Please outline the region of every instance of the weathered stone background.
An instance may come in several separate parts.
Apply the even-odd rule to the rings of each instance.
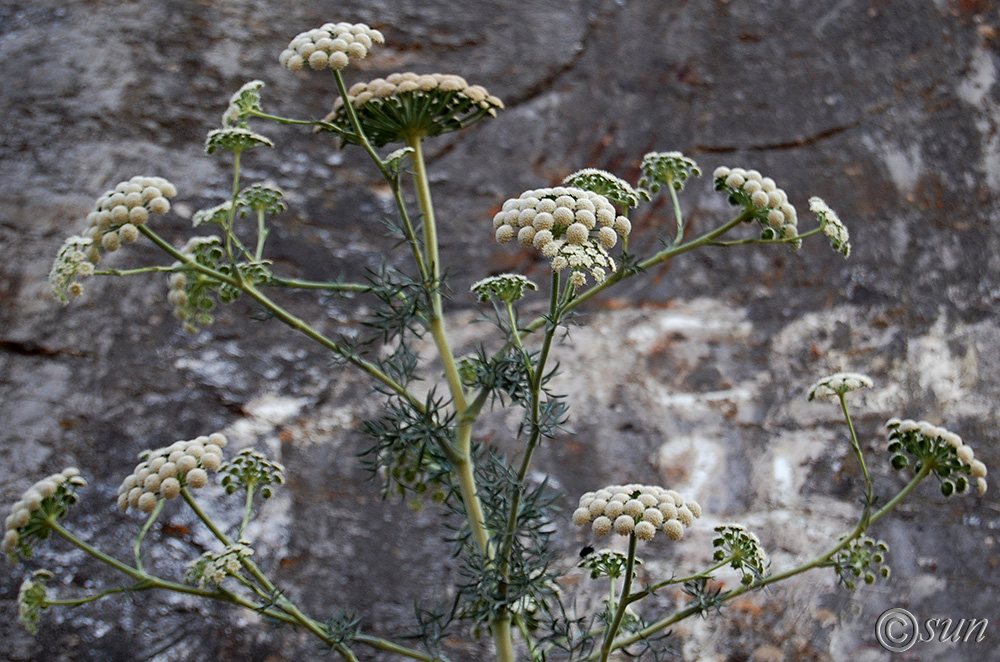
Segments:
[[[0,9],[0,358],[0,500],[8,504],[34,480],[68,465],[78,465],[91,482],[69,522],[124,559],[138,522],[113,510],[115,488],[141,450],[223,428],[237,447],[255,444],[283,460],[292,480],[262,512],[258,558],[317,617],[349,606],[365,616],[365,631],[391,636],[412,626],[412,600],[440,597],[454,566],[438,536],[440,514],[381,502],[353,455],[366,444],[357,427],[379,408],[364,379],[333,366],[320,350],[275,323],[246,322],[255,311],[244,302],[220,312],[216,326],[185,336],[169,313],[163,277],[91,282],[83,298],[64,308],[46,294],[50,260],[101,191],[136,173],[165,175],[182,191],[159,230],[178,243],[190,233],[190,213],[224,199],[230,176],[226,159],[205,157],[201,143],[243,81],[262,78],[267,109],[302,117],[322,116],[333,101],[330,78],[280,69],[276,54],[298,32],[331,20],[365,21],[385,31],[389,43],[349,73],[355,80],[400,70],[454,72],[485,86],[508,102],[500,118],[429,145],[443,239],[452,275],[455,338],[470,350],[478,333],[467,285],[487,272],[519,268],[544,283],[544,262],[491,241],[490,218],[503,200],[591,165],[634,179],[639,158],[648,150],[683,150],[709,172],[719,165],[757,167],[789,192],[807,226],[806,198],[820,194],[850,226],[855,253],[846,262],[819,238],[795,254],[771,247],[701,250],[632,281],[596,305],[560,350],[575,432],[542,449],[535,468],[572,496],[614,481],[640,480],[667,484],[700,501],[707,515],[680,546],[659,541],[644,550],[647,573],[693,570],[708,557],[712,524],[737,519],[756,529],[780,570],[819,551],[852,525],[861,484],[835,403],[806,403],[804,390],[815,378],[840,369],[868,372],[878,387],[853,397],[859,431],[873,455],[883,448],[881,424],[890,415],[928,419],[961,433],[991,468],[1000,466],[997,427],[1000,392],[1000,156],[998,72],[1000,13],[994,0],[715,1],[621,0],[267,2],[263,0],[7,2]],[[1000,633],[996,492],[945,500],[927,485],[872,532],[891,544],[892,580],[850,593],[836,588],[832,570],[814,572],[675,630],[679,660],[996,660]],[[0,658],[14,660],[322,660],[322,651],[294,632],[255,627],[253,615],[151,593],[46,614],[34,639],[15,625],[17,588],[30,567],[3,564],[0,573]],[[277,182],[292,203],[270,240],[281,273],[311,278],[359,277],[387,254],[378,219],[391,210],[363,155],[297,129],[261,126],[279,145],[245,158],[245,178]],[[874,619],[889,606],[905,606],[919,617],[989,618],[987,640],[980,644],[921,644],[894,659],[874,642]],[[208,540],[185,513],[168,510],[148,563],[175,574]],[[58,542],[37,556],[66,594],[119,580]],[[689,184],[682,199],[696,230],[728,218],[726,204],[704,179]],[[312,296],[289,296],[292,308],[331,333],[351,329],[350,308]],[[672,222],[662,201],[636,217],[634,245],[653,247]],[[561,521],[559,542],[568,568],[588,536]],[[113,259],[122,268],[161,259],[151,247],[136,245]],[[871,463],[883,498],[902,484],[880,457]],[[453,660],[480,660],[490,646],[455,642]],[[666,613],[682,598],[665,593],[643,609],[647,618]],[[495,420],[490,437],[499,444],[510,426]],[[211,502],[223,517],[239,515],[219,497]]]

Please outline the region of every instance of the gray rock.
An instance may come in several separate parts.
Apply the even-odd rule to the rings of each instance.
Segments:
[[[114,491],[140,450],[224,428],[236,447],[263,447],[287,465],[291,481],[260,513],[258,559],[319,619],[343,607],[363,614],[365,631],[392,637],[413,628],[413,600],[445,599],[455,568],[433,507],[417,513],[381,496],[354,456],[367,445],[359,423],[380,409],[367,380],[332,364],[326,354],[273,321],[247,322],[257,312],[245,300],[220,310],[216,324],[190,337],[172,320],[162,276],[88,282],[85,297],[64,308],[48,296],[47,270],[64,237],[77,231],[97,194],[134,174],[160,174],[178,185],[173,214],[156,223],[172,242],[189,235],[192,211],[221,202],[230,187],[229,162],[201,149],[233,91],[249,79],[263,79],[265,109],[301,117],[324,116],[336,92],[329,77],[281,69],[275,57],[293,35],[330,20],[364,21],[384,31],[388,43],[347,74],[352,81],[400,70],[461,74],[507,101],[499,118],[427,144],[453,298],[449,322],[462,351],[473,350],[481,332],[467,285],[486,274],[514,269],[545,283],[547,266],[537,255],[493,242],[488,221],[507,197],[556,182],[581,167],[599,167],[634,181],[646,150],[681,150],[710,172],[718,165],[757,167],[788,191],[808,228],[807,197],[825,198],[851,230],[853,255],[845,261],[818,238],[796,253],[772,247],[710,248],[685,255],[624,284],[595,304],[558,350],[574,430],[539,450],[534,470],[564,490],[567,510],[582,491],[625,480],[663,483],[701,501],[707,515],[678,546],[658,541],[643,553],[650,576],[696,568],[710,556],[710,524],[738,519],[758,532],[779,571],[821,550],[853,525],[861,482],[834,402],[807,403],[804,391],[815,378],[842,369],[870,373],[877,387],[854,395],[855,425],[873,458],[883,449],[881,425],[891,415],[925,418],[959,432],[991,468],[1000,462],[994,439],[1000,398],[1000,336],[994,308],[1000,295],[998,13],[990,2],[817,3],[600,1],[275,3],[257,2],[38,2],[0,6],[0,246],[0,421],[0,501],[8,503],[36,479],[69,465],[79,466],[91,482],[69,521],[110,552],[127,559],[137,519],[114,510]],[[917,644],[915,659],[987,660],[996,646],[996,493],[945,500],[927,485],[871,532],[891,544],[892,580],[850,593],[836,587],[832,570],[819,570],[737,602],[720,617],[688,622],[674,632],[682,660],[886,660],[874,637],[874,620],[889,606],[905,606],[919,617],[990,618],[984,643]],[[302,634],[260,623],[256,615],[169,595],[147,594],[45,613],[39,637],[29,637],[15,623],[17,587],[33,565],[57,569],[56,586],[67,594],[121,580],[57,541],[26,567],[5,566],[0,576],[0,656],[15,660],[285,660],[318,658],[323,652]],[[302,278],[358,280],[384,260],[396,261],[377,222],[392,210],[363,154],[297,128],[259,126],[278,146],[246,155],[242,176],[283,187],[291,203],[269,240],[279,271]],[[207,541],[190,516],[168,509],[149,561],[176,577]],[[290,308],[332,334],[351,331],[360,302],[296,294],[287,296]],[[727,205],[705,177],[689,184],[681,197],[694,232],[727,218]],[[673,225],[662,197],[636,214],[630,247],[652,251]],[[588,536],[560,521],[560,564],[569,568]],[[130,247],[110,262],[123,267],[162,259],[149,244]],[[483,434],[503,444],[517,420],[502,413],[488,418]],[[871,462],[878,493],[886,498],[901,480],[879,459]],[[668,613],[683,598],[667,591],[641,608],[645,617]],[[482,659],[491,643],[449,643],[453,659]],[[240,509],[211,492],[212,510],[233,521]],[[583,577],[574,579],[583,599],[593,595]]]

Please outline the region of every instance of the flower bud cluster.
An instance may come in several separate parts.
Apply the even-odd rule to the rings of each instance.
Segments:
[[[241,488],[247,491],[259,486],[262,498],[270,498],[273,493],[272,485],[280,485],[284,483],[284,475],[285,467],[280,463],[268,460],[263,453],[250,449],[244,449],[234,458],[221,467],[219,471],[222,476],[222,484],[228,495]]]
[[[216,303],[210,294],[221,285],[218,281],[192,269],[184,270],[184,263],[176,262],[171,266],[176,270],[168,276],[168,301],[172,306],[175,317],[183,323],[185,331],[196,333],[199,325],[210,325],[214,319],[210,313]],[[197,263],[214,269],[218,268],[225,256],[219,236],[199,236],[192,238],[180,249],[180,253]]]
[[[636,207],[640,200],[640,194],[626,181],[606,171],[592,168],[585,168],[569,175],[562,182],[562,186],[580,189],[600,194],[613,203],[625,209]]]
[[[810,401],[818,397],[841,396],[851,391],[873,387],[873,380],[869,377],[860,373],[840,372],[823,378],[815,382],[808,391],[808,397]]]
[[[205,145],[206,154],[212,155],[217,149],[222,149],[236,153],[242,152],[260,146],[274,147],[274,143],[269,138],[242,126],[234,127],[230,126],[210,131],[207,135]]]
[[[729,566],[742,572],[741,584],[749,585],[765,576],[769,565],[769,559],[757,536],[738,523],[730,523],[715,527],[717,535],[712,542],[716,550],[713,557],[717,561],[729,560]]]
[[[136,176],[117,185],[97,199],[93,210],[87,216],[88,227],[81,236],[72,236],[65,241],[54,262],[49,277],[50,285],[55,296],[65,304],[68,300],[67,295],[78,296],[84,291],[77,278],[92,275],[96,266],[101,261],[102,251],[114,252],[124,244],[135,242],[140,235],[138,227],[146,224],[150,214],[166,214],[170,208],[169,199],[178,193],[172,183],[160,177]]]
[[[11,559],[31,557],[31,541],[47,539],[50,530],[46,519],[50,517],[57,519],[63,517],[78,499],[76,492],[77,488],[86,485],[86,481],[80,476],[78,468],[70,467],[37,482],[25,491],[19,500],[12,505],[9,513],[4,522],[3,550]]]
[[[383,44],[385,40],[383,34],[378,30],[361,23],[353,24],[342,22],[338,23],[326,23],[319,28],[299,33],[279,55],[279,64],[292,71],[298,71],[306,65],[315,70],[329,69],[338,70],[348,65],[351,60],[360,60],[365,58],[374,44]]]
[[[819,221],[821,230],[829,239],[834,250],[842,253],[846,259],[850,254],[849,232],[838,216],[821,198],[814,196],[809,199],[809,207],[811,212],[816,215]]]
[[[789,202],[786,192],[777,187],[773,179],[762,176],[759,171],[739,168],[718,167],[714,172],[715,189],[726,193],[731,204],[744,207],[761,226],[763,240],[792,239],[798,236],[797,227],[797,212]],[[800,248],[801,240],[797,240],[791,244],[794,249]]]
[[[40,616],[40,612],[49,606],[47,599],[47,582],[54,577],[50,571],[43,569],[33,571],[31,578],[25,579],[21,584],[18,595],[19,619],[24,627],[32,634],[37,633],[37,623]]]
[[[578,507],[571,516],[575,525],[582,526],[590,523],[594,533],[599,536],[605,536],[613,530],[620,535],[626,536],[634,533],[639,540],[649,540],[653,538],[657,530],[661,530],[672,540],[679,540],[683,535],[685,528],[693,523],[694,519],[701,516],[701,508],[695,501],[687,501],[675,491],[656,486],[629,484],[609,486],[593,492],[588,492],[581,496]]]
[[[348,100],[355,111],[367,137],[376,146],[408,140],[409,138],[435,136],[465,127],[488,115],[495,118],[497,110],[504,108],[503,102],[480,85],[470,85],[461,76],[449,74],[420,74],[406,72],[355,84],[348,91]],[[337,126],[348,141],[357,142],[342,98],[337,98],[331,112],[324,120]]]
[[[644,155],[640,168],[642,174],[638,183],[639,188],[652,193],[657,193],[662,186],[670,186],[677,191],[682,190],[685,183],[691,176],[701,176],[701,171],[695,161],[685,156],[680,152],[674,151],[670,152],[651,152]]]
[[[83,291],[82,285],[78,282],[78,278],[92,276],[94,272],[94,263],[88,259],[88,255],[94,242],[92,238],[75,235],[67,238],[60,249],[50,271],[49,280],[52,292],[62,303],[68,303],[70,296],[79,296]]]
[[[199,588],[213,588],[219,586],[227,576],[236,576],[243,567],[244,561],[254,554],[254,550],[248,545],[242,542],[238,542],[230,545],[220,552],[206,552],[200,557],[189,564],[185,577],[186,581],[193,584],[197,584]]]
[[[977,495],[982,496],[987,490],[987,466],[975,457],[973,449],[965,443],[959,435],[948,430],[925,421],[902,420],[893,418],[886,422],[889,441],[887,449],[890,454],[890,462],[894,469],[901,470],[912,464],[915,472],[929,464],[941,483],[941,490],[945,497],[964,492],[970,487],[970,479],[976,479]]]
[[[631,222],[624,216],[616,215],[615,208],[605,196],[591,191],[570,187],[554,187],[526,191],[518,198],[507,199],[493,220],[496,241],[506,243],[515,239],[522,245],[535,247],[552,260],[553,271],[571,268],[571,282],[578,287],[585,284],[587,273],[598,283],[603,282],[609,273],[618,267],[606,251],[616,245],[619,237],[627,237],[631,230]]]
[[[510,303],[523,297],[525,290],[537,290],[537,285],[526,277],[518,274],[501,274],[479,280],[470,287],[470,291],[478,295],[479,300],[484,302],[493,299]]]
[[[624,575],[627,567],[627,554],[607,549],[603,549],[591,552],[582,558],[577,567],[584,568],[590,570],[592,580],[605,576],[616,579]],[[633,560],[635,566],[642,565],[642,560],[637,557]]]
[[[122,513],[131,508],[137,508],[146,514],[155,509],[160,498],[173,499],[180,496],[182,487],[203,488],[208,482],[208,472],[218,470],[222,465],[223,449],[227,444],[227,438],[219,432],[186,441],[178,441],[166,447],[143,452],[143,459],[119,486],[117,504]]]
[[[445,468],[436,460],[418,451],[398,453],[392,464],[382,464],[378,469],[378,473],[385,481],[384,491],[386,495],[394,493],[401,497],[405,497],[408,491],[415,496],[407,504],[415,511],[421,510],[423,506],[422,499],[429,497],[433,503],[444,503],[447,498],[449,488]]]
[[[886,563],[886,553],[889,549],[888,545],[881,540],[876,541],[863,535],[852,541],[832,559],[832,563],[841,583],[850,590],[855,589],[857,579],[862,579],[865,584],[873,584],[878,576],[886,580],[890,575],[890,568]]]
[[[261,80],[253,80],[245,84],[231,96],[227,108],[222,117],[223,126],[245,125],[253,112],[263,112],[260,100],[260,91],[264,84]]]

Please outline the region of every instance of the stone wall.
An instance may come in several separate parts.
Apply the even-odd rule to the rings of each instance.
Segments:
[[[365,381],[273,321],[246,322],[257,312],[243,301],[219,311],[217,324],[187,336],[171,316],[162,276],[89,282],[84,297],[65,308],[48,295],[47,270],[64,237],[79,230],[95,196],[133,174],[160,174],[178,185],[173,214],[156,223],[175,242],[190,234],[190,214],[229,195],[229,163],[203,154],[204,133],[217,126],[229,95],[250,78],[265,80],[264,107],[280,114],[319,118],[333,104],[333,79],[281,69],[276,56],[294,34],[332,20],[364,21],[384,31],[388,42],[347,74],[352,81],[403,70],[460,74],[505,99],[499,118],[427,144],[459,346],[473,350],[479,329],[468,285],[485,274],[516,269],[543,283],[547,266],[536,255],[492,242],[489,220],[505,198],[558,181],[583,166],[603,168],[635,182],[638,162],[647,150],[681,150],[710,172],[718,165],[757,167],[788,191],[805,225],[810,194],[827,199],[850,228],[854,251],[846,262],[819,238],[795,253],[776,247],[711,248],[686,255],[631,281],[595,303],[559,349],[574,430],[540,450],[534,470],[573,498],[603,484],[632,480],[664,483],[701,501],[707,516],[679,546],[659,542],[644,553],[647,573],[685,572],[707,558],[712,523],[738,519],[758,531],[778,570],[819,551],[853,524],[861,484],[835,403],[807,403],[804,391],[815,378],[842,369],[870,373],[877,387],[854,396],[858,432],[873,454],[883,447],[881,424],[890,416],[925,418],[959,432],[990,467],[1000,466],[995,430],[1000,392],[1000,325],[993,311],[1000,294],[1000,99],[997,86],[1000,12],[994,0],[812,2],[621,0],[266,2],[262,0],[33,2],[0,6],[0,246],[0,466],[0,501],[8,503],[40,476],[76,464],[92,482],[69,521],[125,559],[137,520],[114,511],[114,490],[140,450],[224,429],[236,445],[264,448],[287,464],[291,480],[260,514],[258,558],[316,616],[349,606],[365,616],[365,631],[391,636],[411,626],[413,600],[441,597],[455,566],[438,539],[440,513],[384,502],[354,456],[366,443],[359,423],[379,409]],[[675,629],[679,660],[889,660],[874,639],[874,620],[888,606],[905,606],[920,617],[990,618],[985,643],[918,645],[911,659],[985,660],[999,641],[996,492],[945,500],[929,484],[872,532],[891,544],[892,580],[848,594],[826,569],[741,600],[716,617]],[[0,573],[0,657],[15,660],[284,660],[321,658],[313,642],[227,608],[154,594],[46,613],[35,639],[15,625],[17,590],[26,569],[3,564]],[[280,185],[291,204],[271,235],[278,270],[293,277],[358,279],[389,255],[379,220],[391,203],[361,153],[295,127],[260,127],[278,146],[246,156],[243,177]],[[150,562],[177,571],[209,541],[192,520],[169,511]],[[38,556],[66,593],[119,580],[57,542]],[[331,333],[350,331],[355,303],[290,294],[290,307]],[[681,198],[695,231],[719,222],[731,212],[705,177],[689,184]],[[650,247],[672,227],[663,199],[634,215],[631,247]],[[561,563],[570,568],[587,537],[566,522],[560,524]],[[112,266],[142,265],[160,258],[149,244],[129,247]],[[477,660],[490,643],[450,644],[453,660]],[[872,469],[882,496],[902,483],[877,460]],[[486,437],[500,444],[516,422],[497,416]],[[666,613],[682,597],[664,592],[643,614]],[[240,514],[217,494],[210,503],[222,517]]]

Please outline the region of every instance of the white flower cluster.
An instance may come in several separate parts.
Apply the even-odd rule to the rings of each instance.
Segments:
[[[808,399],[812,400],[818,397],[839,396],[851,391],[873,387],[873,380],[869,377],[860,373],[839,372],[816,381],[810,388],[808,392]]]
[[[78,469],[71,467],[37,482],[25,491],[19,500],[13,504],[4,524],[3,551],[12,556],[22,544],[22,537],[43,537],[48,534],[37,535],[32,526],[32,516],[39,510],[60,518],[77,499],[75,488],[86,485],[86,481],[81,477]]]
[[[649,540],[653,538],[657,530],[662,530],[671,540],[679,540],[683,535],[686,526],[690,526],[701,514],[700,505],[693,501],[687,501],[675,491],[656,486],[635,484],[609,486],[593,492],[588,492],[581,496],[578,507],[571,516],[575,525],[582,526],[592,522],[592,531],[599,536],[604,536],[613,530],[623,536],[634,533],[639,540]]]
[[[846,259],[850,254],[850,247],[848,230],[839,217],[821,198],[814,196],[809,199],[809,210],[817,216],[822,231],[829,239],[834,250],[842,253]]]
[[[572,269],[571,282],[577,286],[583,286],[588,272],[598,284],[604,281],[609,272],[614,272],[617,267],[606,251],[616,245],[619,236],[627,237],[631,230],[631,222],[624,216],[616,216],[615,208],[604,195],[572,187],[554,187],[526,191],[518,198],[507,199],[493,220],[496,241],[506,243],[516,238],[520,244],[540,249],[544,255],[552,259],[552,267],[556,272],[568,268]]]
[[[385,40],[381,32],[361,23],[355,24],[341,23],[327,23],[319,28],[298,34],[279,55],[279,61],[282,66],[292,71],[298,71],[307,63],[313,70],[331,69],[338,70],[343,68],[352,60],[359,60],[365,58],[374,44],[383,44]]]
[[[117,504],[122,513],[131,508],[137,508],[143,512],[150,513],[155,509],[159,498],[173,499],[179,497],[182,487],[201,488],[208,483],[208,471],[215,471],[222,465],[223,449],[227,444],[227,438],[219,432],[191,440],[175,442],[169,446],[144,453],[144,458],[125,479],[119,488]]]
[[[218,586],[225,580],[226,576],[236,576],[243,566],[243,561],[254,554],[254,550],[247,544],[240,542],[228,546],[220,552],[205,552],[200,558],[189,564],[187,579],[192,583],[196,582],[199,588],[204,588]]]
[[[773,179],[762,176],[758,170],[738,168],[718,167],[713,174],[716,189],[729,193],[731,203],[743,206],[752,211],[765,229],[764,239],[787,239],[797,237],[797,211],[788,201],[788,197],[784,190],[777,187]],[[792,244],[794,248],[798,248],[802,240]]]
[[[88,227],[81,236],[71,236],[64,243],[56,257],[48,278],[54,294],[61,302],[67,302],[67,295],[78,296],[84,291],[77,278],[92,275],[95,266],[101,261],[101,250],[116,251],[122,244],[135,242],[139,236],[138,226],[144,225],[148,220],[150,213],[165,214],[170,210],[169,198],[175,196],[177,192],[173,184],[160,177],[135,176],[106,192],[96,200],[93,210],[87,216]]]
[[[537,285],[523,275],[517,274],[501,274],[479,280],[470,287],[470,291],[478,295],[479,300],[484,302],[494,298],[510,303],[523,297],[526,290],[537,290]]]
[[[960,464],[955,466],[961,468],[976,481],[978,495],[982,496],[988,488],[986,478],[988,471],[986,465],[981,460],[975,459],[974,449],[963,442],[961,436],[942,427],[934,425],[926,421],[915,421],[908,419],[891,418],[886,423],[890,438],[889,451],[897,455],[904,447],[908,452],[919,455],[922,450],[934,451],[943,444],[954,450],[954,456]],[[918,435],[933,445],[928,449],[915,448],[909,438]],[[903,468],[898,466],[894,457],[893,464],[896,468]],[[961,487],[957,491],[965,491]]]

